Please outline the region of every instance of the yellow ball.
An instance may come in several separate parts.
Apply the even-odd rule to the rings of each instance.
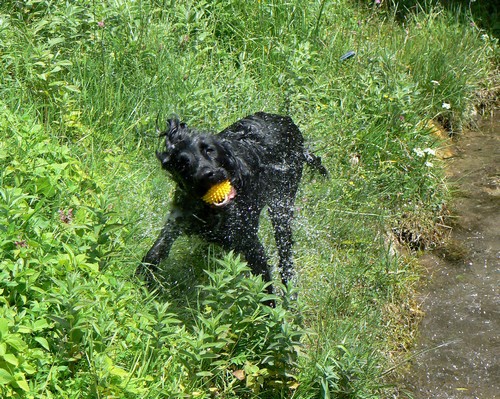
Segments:
[[[202,198],[206,203],[211,204],[218,204],[224,201],[227,196],[231,190],[231,184],[229,180],[227,180],[222,182],[211,187],[207,192]]]

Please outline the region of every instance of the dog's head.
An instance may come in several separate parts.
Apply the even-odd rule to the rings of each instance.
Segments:
[[[176,119],[169,119],[167,130],[160,135],[165,137],[164,151],[157,151],[156,155],[162,166],[172,177],[177,184],[185,191],[200,198],[212,187],[226,180],[233,180],[228,167],[229,161],[227,152],[221,141],[215,135],[199,133],[190,129],[183,123]],[[233,191],[227,200],[231,200],[235,195]],[[225,201],[225,205],[230,201]]]

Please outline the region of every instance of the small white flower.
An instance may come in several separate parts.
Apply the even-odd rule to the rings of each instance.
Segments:
[[[433,163],[428,161],[426,161],[425,164],[425,166],[430,168],[433,167]]]
[[[451,104],[446,102],[443,102],[442,104],[442,108],[447,109],[447,110],[451,109]]]
[[[435,154],[435,150],[434,150],[430,148],[427,148],[423,150],[424,153],[428,155],[434,156]]]
[[[412,151],[414,151],[418,157],[424,157],[425,155],[424,151],[420,148],[416,148]]]

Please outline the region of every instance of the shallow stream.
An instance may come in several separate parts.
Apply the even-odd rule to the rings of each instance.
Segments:
[[[413,361],[405,385],[415,399],[438,399],[442,398],[465,399],[500,399],[500,307],[499,287],[500,267],[500,116],[497,111],[496,117],[482,122],[478,131],[466,132],[459,138],[456,156],[448,160],[447,171],[456,191],[452,210],[454,217],[450,242],[446,249],[424,255],[420,261],[429,271],[429,282],[421,296],[422,308],[425,314],[420,327],[419,337]]]

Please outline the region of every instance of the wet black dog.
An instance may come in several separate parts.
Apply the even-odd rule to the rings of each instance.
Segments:
[[[302,134],[290,118],[261,112],[247,117],[235,123],[216,135],[196,132],[175,119],[169,120],[169,128],[161,135],[165,137],[165,149],[156,154],[164,169],[169,173],[177,184],[172,209],[159,237],[143,259],[143,264],[154,273],[162,259],[166,258],[174,241],[180,234],[197,235],[208,241],[219,244],[223,247],[243,254],[254,274],[262,275],[265,281],[271,281],[271,275],[264,249],[258,238],[259,216],[266,204],[274,229],[276,242],[279,254],[282,279],[285,284],[292,275],[292,222],[294,201],[302,173],[304,162],[310,165],[323,175],[328,175],[319,158],[304,150]],[[209,189],[226,180],[231,184],[217,203],[208,203],[202,199]]]

